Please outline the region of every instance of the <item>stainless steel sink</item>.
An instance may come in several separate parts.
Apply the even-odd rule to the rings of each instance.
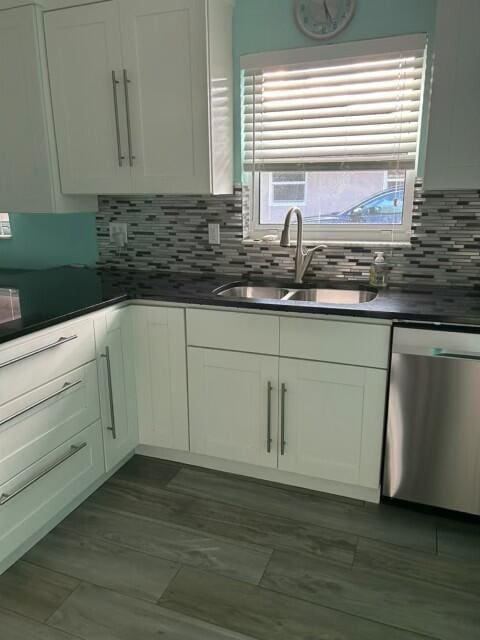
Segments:
[[[290,300],[304,301],[320,303],[339,304],[360,304],[372,301],[377,297],[376,292],[366,290],[344,289],[336,289],[322,288],[318,289],[302,289],[294,292],[287,298]]]
[[[282,299],[289,294],[289,289],[274,287],[250,286],[233,286],[213,292],[220,296],[226,297],[243,298],[254,299],[258,300],[265,299]]]
[[[251,300],[286,300],[310,302],[328,304],[360,304],[370,302],[376,298],[377,293],[369,290],[322,288],[299,289],[283,287],[239,285],[234,285],[221,287],[213,292],[217,295],[225,297],[250,299]]]

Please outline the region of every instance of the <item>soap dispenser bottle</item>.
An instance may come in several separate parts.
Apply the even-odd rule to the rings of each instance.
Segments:
[[[369,282],[371,286],[382,288],[386,287],[388,283],[388,273],[389,269],[384,256],[384,252],[375,252],[375,257],[371,265],[370,270]]]

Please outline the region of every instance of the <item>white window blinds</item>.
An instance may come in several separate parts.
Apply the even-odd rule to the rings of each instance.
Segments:
[[[346,45],[331,45],[269,55],[248,56],[242,57],[243,77],[243,139],[244,169],[248,171],[273,171],[303,168],[307,170],[385,168],[411,169],[415,167],[419,134],[424,76],[425,36],[410,36]],[[350,55],[334,57],[342,48]],[[299,62],[291,60],[300,57],[310,58]],[[356,45],[360,55],[354,55]],[[366,53],[369,48],[377,52]]]

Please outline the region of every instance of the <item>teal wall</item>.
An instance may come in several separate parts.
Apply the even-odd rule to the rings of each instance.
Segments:
[[[294,0],[236,0],[234,16],[235,111],[235,177],[238,182],[241,178],[240,77],[240,56],[244,54],[311,46],[318,46],[319,42],[305,36],[297,27],[293,16]],[[358,0],[356,12],[350,25],[331,42],[341,42],[416,33],[427,33],[433,35],[435,18],[436,0]],[[420,159],[420,166],[423,166],[423,144]]]
[[[21,269],[31,269],[45,268],[69,264],[79,264],[94,265],[97,257],[97,249],[95,219],[95,214],[91,213],[49,214],[22,214],[11,214],[12,235],[11,239],[0,240],[0,268]]]

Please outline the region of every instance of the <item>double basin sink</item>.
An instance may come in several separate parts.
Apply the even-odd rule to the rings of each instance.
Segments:
[[[231,298],[238,298],[254,300],[266,300],[297,301],[310,302],[322,304],[361,304],[370,302],[376,298],[377,294],[375,291],[364,289],[345,288],[341,289],[331,288],[294,288],[278,286],[260,286],[236,284],[222,286],[213,292],[219,296]]]

